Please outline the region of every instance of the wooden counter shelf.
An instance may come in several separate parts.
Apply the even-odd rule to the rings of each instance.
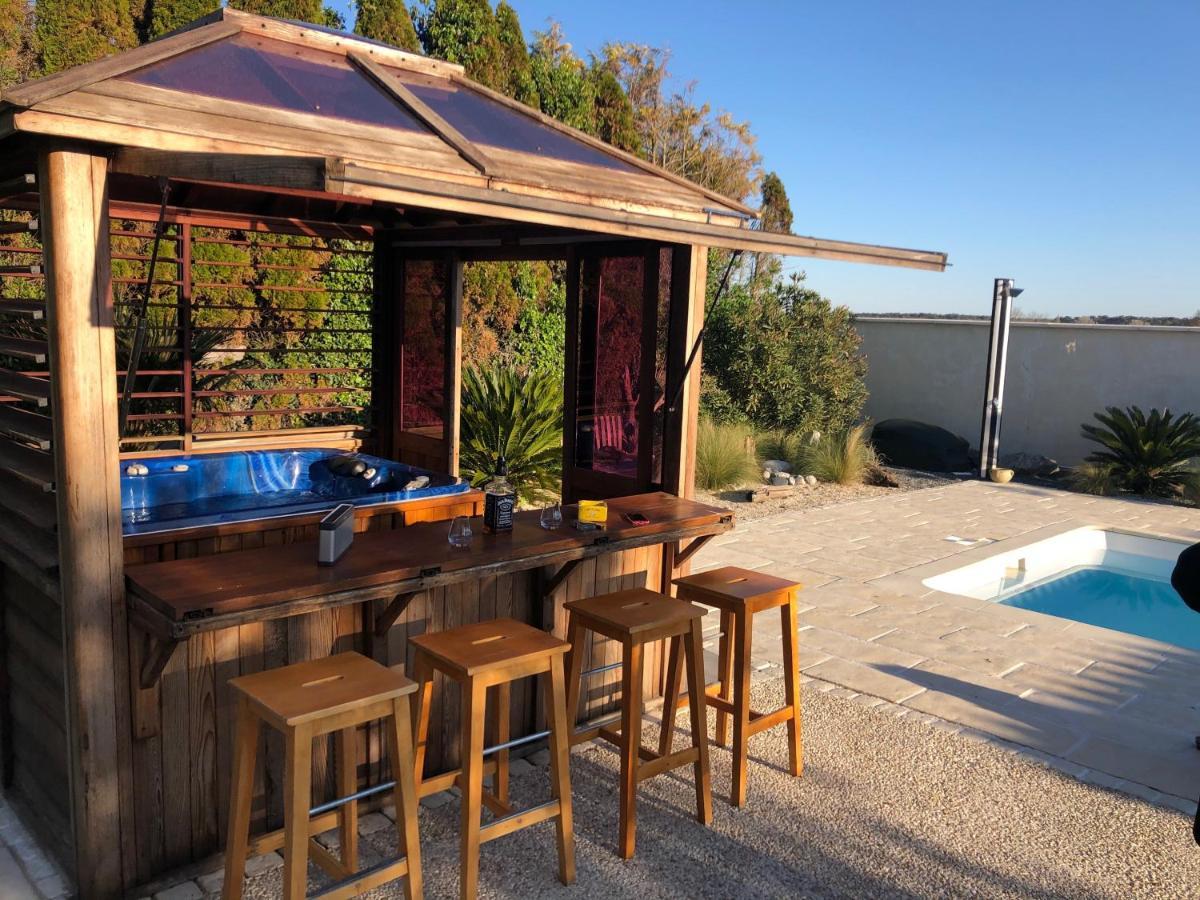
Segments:
[[[731,512],[659,492],[609,500],[608,528],[600,532],[579,532],[568,523],[551,532],[539,527],[539,510],[518,513],[511,534],[485,535],[477,518],[471,547],[461,551],[449,545],[447,522],[418,523],[397,531],[361,534],[338,563],[327,568],[316,564],[316,547],[313,541],[129,567],[126,576],[130,620],[148,634],[152,644],[143,661],[140,682],[147,689],[156,682],[176,646],[193,635],[248,623],[295,616],[358,602],[368,611],[372,600],[390,599],[390,603],[373,621],[363,621],[368,637],[385,634],[413,596],[427,589],[507,573],[558,566],[540,590],[547,600],[582,559],[653,545],[670,545],[671,573],[712,537],[734,528]],[[638,527],[623,520],[624,513],[641,512],[651,523]]]

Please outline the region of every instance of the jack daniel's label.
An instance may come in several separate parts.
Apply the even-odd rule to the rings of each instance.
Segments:
[[[484,529],[492,533],[512,530],[514,511],[516,499],[515,494],[510,493],[496,494],[490,492],[485,494]]]

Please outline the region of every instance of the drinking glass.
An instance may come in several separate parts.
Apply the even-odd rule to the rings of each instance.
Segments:
[[[448,536],[448,540],[451,545],[458,549],[464,549],[469,548],[473,534],[469,517],[465,516],[457,516],[452,520]]]
[[[557,530],[562,524],[562,517],[561,504],[557,502],[552,505],[544,508],[541,512],[540,517],[540,524],[543,529],[550,530]]]

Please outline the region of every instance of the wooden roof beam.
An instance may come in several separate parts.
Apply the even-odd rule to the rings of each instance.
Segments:
[[[354,64],[451,147],[465,160],[482,173],[489,176],[498,174],[496,165],[484,152],[418,97],[396,77],[379,63],[356,52],[349,52],[348,57]]]
[[[256,154],[202,153],[155,150],[123,146],[113,155],[110,169],[113,173],[147,177],[165,177],[187,181],[199,181],[293,189],[323,191],[325,186],[325,160],[319,157],[269,156]]]

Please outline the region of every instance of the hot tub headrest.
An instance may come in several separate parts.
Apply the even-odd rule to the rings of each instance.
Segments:
[[[328,469],[335,475],[347,477],[359,477],[367,470],[368,466],[366,462],[354,456],[339,456],[328,459],[327,464]]]

